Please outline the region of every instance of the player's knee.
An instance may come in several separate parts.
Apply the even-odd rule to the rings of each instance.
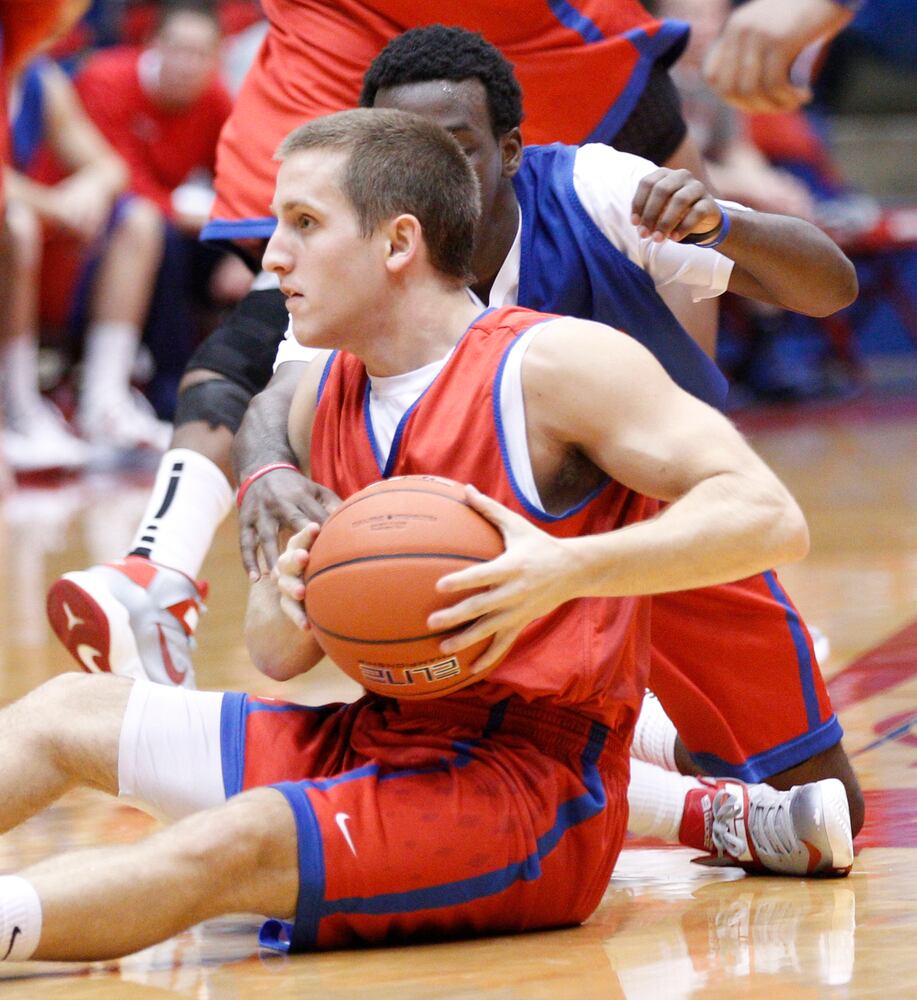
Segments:
[[[265,886],[269,887],[275,874],[280,876],[274,883],[282,887],[298,879],[296,832],[289,809],[273,789],[257,789],[233,798],[225,804],[187,818],[173,828],[176,835],[172,842],[170,863],[187,872],[189,878],[202,877],[222,899],[227,909],[276,907],[278,913],[290,910],[289,903],[280,898],[272,900],[270,890],[265,900]],[[295,887],[291,904],[295,909]]]
[[[164,219],[158,207],[144,198],[134,197],[124,207],[117,226],[118,231],[133,243],[146,248],[161,243],[164,239]]]
[[[203,422],[213,429],[224,426],[233,434],[237,433],[252,395],[246,388],[215,373],[200,368],[185,372],[179,387],[179,393],[174,422],[176,429],[188,423]]]

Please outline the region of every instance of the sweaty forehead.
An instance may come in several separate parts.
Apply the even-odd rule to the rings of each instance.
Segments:
[[[464,128],[480,131],[490,131],[491,127],[485,87],[476,77],[459,81],[435,80],[403,84],[379,89],[372,105],[377,108],[390,108],[417,113],[449,130]]]

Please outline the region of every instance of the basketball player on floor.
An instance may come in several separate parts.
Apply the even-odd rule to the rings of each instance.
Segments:
[[[674,282],[696,295],[715,295],[728,287],[775,298],[784,305],[828,311],[845,303],[851,270],[839,250],[816,230],[799,221],[747,213],[762,229],[729,251],[739,265],[711,249],[641,239],[629,215],[641,178],[652,172],[652,165],[602,147],[527,150],[519,175],[519,94],[509,66],[492,47],[465,31],[438,28],[410,32],[391,44],[368,72],[363,100],[418,110],[453,128],[463,122],[459,133],[483,181],[486,223],[478,235],[475,271],[485,279],[475,286],[495,306],[518,300],[545,309],[596,317],[641,336],[663,334],[649,343],[677,381],[709,401],[721,403],[719,375],[690,342],[652,287],[656,282],[664,295]],[[862,821],[858,785],[840,746],[840,731],[818,673],[807,632],[772,574],[742,586],[667,598],[668,644],[658,643],[655,663],[668,706],[677,702],[679,720],[706,771],[753,781],[769,778],[781,787],[840,776],[848,789],[857,830]],[[705,792],[673,775],[637,765],[631,803],[633,831],[710,849],[709,813],[703,811]],[[291,463],[284,425],[290,395],[303,367],[292,362],[280,366],[274,390],[263,395],[247,420],[249,449],[242,474],[265,468],[265,458]],[[162,621],[145,610],[149,592],[131,584],[120,569],[101,568],[71,575],[51,593],[92,623],[71,583],[104,603],[97,586],[110,584],[146,627],[146,658],[162,662],[160,637],[149,627]],[[646,761],[695,770],[667,720],[652,700],[642,718],[635,749]],[[271,482],[290,481],[277,495],[286,506],[288,523],[301,522],[305,482],[298,473],[277,471],[254,481],[249,496]],[[603,232],[587,236],[587,254],[555,237],[584,207]],[[767,789],[756,789],[748,808],[762,820],[747,834],[752,838],[776,806]],[[123,567],[140,583],[170,579],[139,559]],[[747,667],[741,692],[724,686],[723,664],[742,661]],[[780,850],[773,858],[763,842],[758,855],[777,870],[806,873],[808,862],[794,869]],[[766,710],[777,689],[786,697],[786,711],[778,718]],[[276,522],[263,515],[262,543],[275,547]],[[72,648],[84,633],[64,628],[62,637]],[[533,194],[538,187],[553,199],[551,213]],[[296,358],[296,344],[287,341],[278,358]],[[798,292],[799,273],[808,267],[806,297]],[[735,634],[735,617],[750,624],[741,638]],[[704,634],[688,645],[681,638],[705,626]],[[519,250],[519,211],[528,224]],[[264,455],[265,443],[273,438],[281,451]],[[59,610],[57,621],[67,625],[72,618]],[[519,253],[530,263],[519,273]],[[555,247],[557,256],[544,256],[545,247]],[[542,238],[546,226],[552,231],[551,243]]]
[[[357,105],[365,67],[390,39],[410,25],[449,21],[487,32],[511,57],[528,89],[527,133],[533,141],[607,142],[659,162],[699,167],[700,161],[680,113],[676,91],[665,70],[683,49],[688,25],[656,21],[634,0],[584,0],[577,11],[524,0],[511,18],[488,0],[427,0],[422,4],[400,0],[352,0],[333,6],[318,0],[268,0],[263,5],[270,27],[222,134],[217,155],[214,218],[204,237],[230,241],[257,262],[275,221],[264,214],[273,194],[275,146],[290,129],[316,116]],[[248,297],[193,356],[181,385],[171,450],[163,457],[149,503],[131,547],[131,559],[112,575],[103,567],[88,588],[104,608],[105,623],[76,625],[85,615],[68,616],[58,601],[51,620],[68,634],[65,643],[82,666],[150,676],[162,682],[192,684],[191,641],[203,604],[204,589],[194,583],[217,527],[232,507],[230,447],[251,397],[265,387],[288,319],[274,276],[262,272]],[[712,349],[717,311],[709,302],[693,307],[690,321]],[[602,81],[600,86],[583,88],[583,80]]]
[[[264,261],[280,279],[299,342],[336,353],[300,386],[290,418],[301,466],[343,497],[379,475],[362,412],[367,380],[430,371],[433,380],[406,422],[389,458],[393,473],[423,472],[478,482],[470,502],[502,530],[508,548],[498,559],[443,579],[456,604],[428,619],[431,630],[472,623],[443,645],[445,653],[492,633],[491,656],[507,655],[486,678],[455,694],[426,702],[398,702],[370,694],[354,704],[316,709],[107,676],[60,675],[0,714],[0,830],[15,826],[79,782],[134,797],[183,820],[134,844],[60,856],[0,880],[0,952],[6,959],[101,959],[136,951],[216,914],[247,910],[293,919],[289,944],[295,950],[533,929],[580,923],[601,901],[625,832],[629,746],[649,666],[649,594],[716,584],[804,555],[808,540],[804,518],[787,491],[724,417],[676,386],[644,347],[610,327],[511,307],[483,311],[467,294],[478,205],[477,179],[459,145],[433,122],[401,112],[357,110],[320,119],[295,131],[284,141],[274,207],[279,220]],[[252,586],[247,633],[260,658],[308,669],[322,654],[313,637],[280,610],[298,600],[314,524],[300,532],[280,563],[280,588],[267,576]],[[711,207],[695,205],[679,224],[685,232],[706,232]],[[515,369],[505,400],[499,388],[504,362]],[[467,600],[462,592],[482,581],[489,590]],[[500,422],[512,447],[501,456]],[[282,943],[275,923],[264,938]]]

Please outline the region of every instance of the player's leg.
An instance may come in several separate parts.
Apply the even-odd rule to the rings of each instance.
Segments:
[[[94,960],[118,957],[157,943],[205,919],[231,912],[262,912],[284,917],[294,914],[299,884],[296,830],[291,811],[283,797],[272,789],[256,789],[217,807],[193,815],[134,844],[77,851],[39,862],[11,878],[0,878],[0,958],[59,960]]]
[[[0,832],[10,829],[50,804],[71,787],[83,784],[117,795],[119,742],[123,719],[132,687],[131,681],[121,678],[92,678],[74,673],[64,673],[52,679],[0,711]]]
[[[125,560],[63,575],[48,591],[48,614],[53,630],[80,666],[163,682],[193,687],[191,656],[193,634],[202,609],[205,589],[195,581],[215,533],[232,506],[233,492],[229,477],[231,443],[251,397],[267,383],[277,346],[282,338],[288,319],[279,290],[263,289],[252,291],[192,357],[180,390],[171,449],[162,457],[148,504]]]
[[[106,245],[92,282],[85,342],[77,421],[84,435],[92,442],[124,448],[146,445],[160,450],[166,447],[170,433],[169,425],[156,419],[150,408],[132,393],[130,383],[138,347],[155,285],[165,242],[164,221],[157,207],[144,198],[130,198],[116,207]]]
[[[2,436],[2,448],[11,467],[20,471],[55,468],[75,468],[85,465],[89,458],[89,447],[73,434],[55,407],[43,399],[39,390],[38,353],[38,302],[42,247],[41,226],[35,213],[23,203],[13,202],[7,205],[5,223],[6,245],[0,248],[7,274],[0,276],[5,300],[0,305],[0,322],[2,326],[0,349],[0,380],[6,429]]]

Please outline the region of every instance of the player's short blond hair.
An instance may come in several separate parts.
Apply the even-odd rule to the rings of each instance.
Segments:
[[[472,278],[471,265],[475,229],[480,213],[480,199],[477,179],[466,156],[454,138],[441,127],[413,113],[390,109],[354,109],[316,118],[285,136],[274,157],[281,161],[300,151],[326,149],[348,153],[340,186],[356,212],[364,236],[373,232],[379,224],[400,214],[414,215],[420,223],[432,265],[442,273],[465,282]]]

